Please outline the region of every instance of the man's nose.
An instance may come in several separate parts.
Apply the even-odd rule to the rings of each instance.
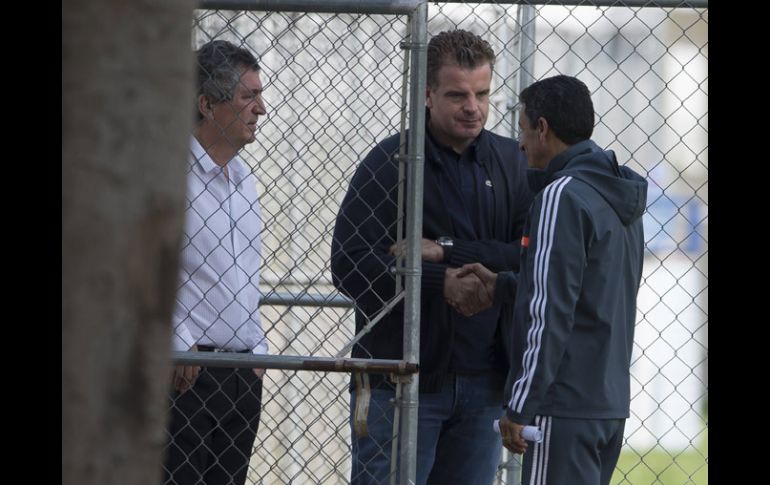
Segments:
[[[261,98],[256,100],[253,104],[252,111],[255,114],[260,115],[264,115],[267,113],[265,105],[262,99]]]

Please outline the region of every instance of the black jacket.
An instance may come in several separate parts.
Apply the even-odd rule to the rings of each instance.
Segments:
[[[632,354],[637,294],[642,274],[644,241],[642,219],[646,201],[647,182],[629,168],[618,165],[613,152],[604,151],[588,139],[572,146],[553,159],[545,170],[529,169],[530,186],[537,191],[525,228],[514,318],[513,361],[506,388],[508,418],[521,424],[529,424],[535,415],[591,419],[628,418],[630,398],[630,360]],[[515,275],[500,273],[495,300],[510,301]]]
[[[456,267],[469,262],[480,262],[494,271],[518,270],[519,242],[527,209],[533,197],[526,183],[526,163],[516,141],[483,130],[476,141],[476,157],[486,168],[494,189],[495,217],[492,230],[494,240],[455,240],[450,260],[442,264],[423,262],[422,269],[421,304],[420,391],[438,390],[447,372],[452,346],[455,311],[445,302],[443,295],[444,272],[448,266]],[[386,139],[373,148],[357,169],[338,213],[331,249],[331,268],[335,287],[356,301],[356,332],[361,330],[371,316],[395,295],[394,258],[388,255],[388,249],[396,240],[397,218],[397,162],[393,156],[398,153],[400,137],[396,134]],[[456,236],[445,199],[453,194],[437,149],[426,135],[424,181],[423,238],[434,239],[443,236]],[[394,359],[403,358],[403,305],[399,304],[354,347],[352,357]],[[507,363],[512,307],[504,304],[499,322],[501,348]],[[382,380],[373,375],[373,386]],[[508,369],[499,369],[504,375]]]

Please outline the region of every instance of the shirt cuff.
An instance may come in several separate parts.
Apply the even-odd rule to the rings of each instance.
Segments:
[[[172,350],[177,351],[189,351],[196,343],[187,327],[184,323],[180,323],[175,326],[172,341]]]
[[[263,338],[256,346],[253,350],[252,348],[252,354],[258,354],[260,355],[267,354],[269,349],[268,344],[266,338]]]

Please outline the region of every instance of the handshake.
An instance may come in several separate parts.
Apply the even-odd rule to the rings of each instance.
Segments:
[[[459,268],[447,268],[445,275],[443,293],[448,303],[457,311],[466,316],[471,316],[493,305],[497,274],[492,272],[479,263],[465,265]],[[444,261],[444,249],[432,240],[422,238],[421,247],[422,260],[437,263]],[[403,241],[401,243],[392,245],[389,250],[389,254],[399,257],[405,257],[406,246]]]
[[[492,272],[479,263],[465,265],[459,268],[448,268],[445,273],[444,288],[444,296],[449,304],[457,311],[466,316],[471,316],[493,305],[497,274]]]

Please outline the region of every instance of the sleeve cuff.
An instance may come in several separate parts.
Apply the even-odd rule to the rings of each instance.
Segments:
[[[177,351],[189,351],[196,343],[192,337],[190,333],[186,328],[186,327],[182,330],[179,326],[176,330],[177,333],[173,336],[172,343],[172,350]]]
[[[268,354],[268,348],[267,339],[263,338],[256,346],[253,350],[252,348],[252,354],[263,355],[264,353],[264,355]]]
[[[506,407],[505,413],[509,420],[515,423],[525,426],[530,424],[534,417],[535,416],[527,416],[517,412],[513,411],[510,407]]]
[[[478,256],[473,243],[466,241],[458,240],[454,240],[452,248],[448,255],[446,253],[444,260],[452,265],[458,267],[467,264],[477,262],[481,259]]]
[[[510,271],[499,272],[498,274],[495,287],[494,300],[494,304],[510,304],[514,303],[515,297],[516,295],[518,279],[517,274]]]
[[[437,292],[443,294],[444,288],[444,282],[447,265],[434,263],[423,262],[422,267],[422,282],[421,286],[424,291]]]
[[[447,263],[449,263],[452,259],[452,258],[454,251],[454,246],[442,246],[443,256],[442,262]]]

